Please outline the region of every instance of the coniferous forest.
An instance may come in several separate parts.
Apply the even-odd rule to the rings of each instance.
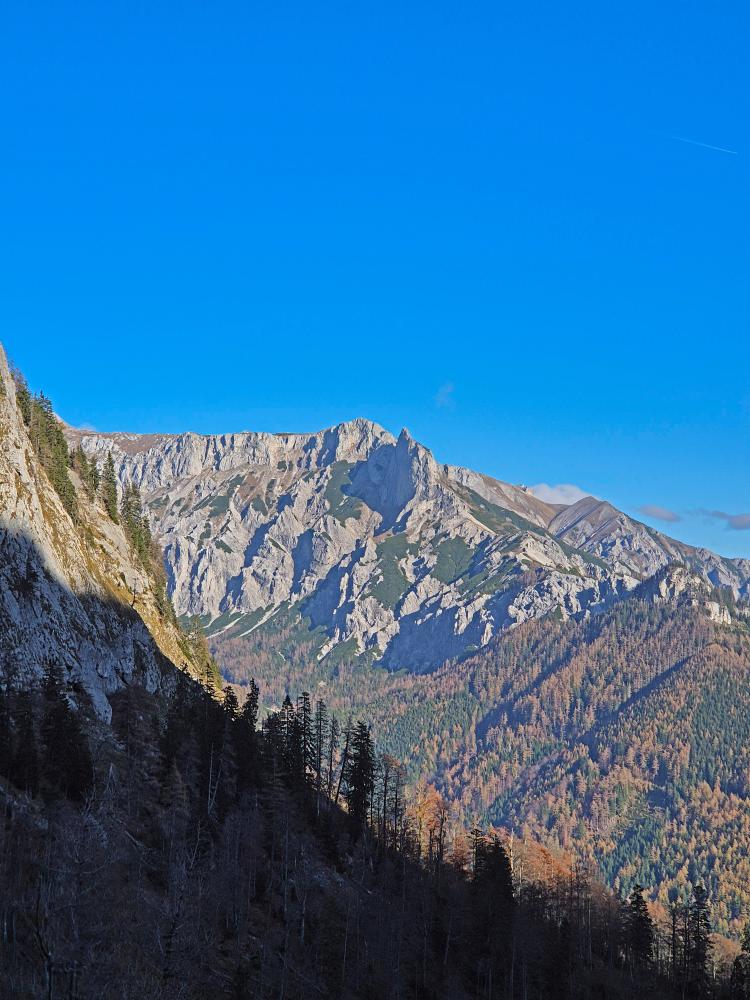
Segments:
[[[602,886],[587,867],[492,830],[462,830],[451,823],[444,800],[433,791],[406,792],[403,765],[377,750],[366,721],[340,720],[304,692],[258,723],[259,692],[253,685],[241,706],[231,686],[221,696],[176,671],[170,697],[150,695],[134,685],[113,696],[111,729],[71,709],[57,668],[51,666],[39,691],[5,691],[0,702],[3,823],[0,835],[2,956],[1,995],[16,997],[406,997],[441,998],[746,997],[750,957],[747,934],[734,964],[713,937],[706,891],[699,879],[676,900],[666,922],[654,921],[639,884],[624,900]]]

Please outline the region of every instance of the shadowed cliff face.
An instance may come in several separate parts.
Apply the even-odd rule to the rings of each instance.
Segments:
[[[108,722],[112,714],[108,697],[127,685],[136,684],[151,692],[172,687],[176,666],[161,650],[139,610],[139,596],[131,604],[92,585],[87,589],[75,590],[50,567],[47,556],[28,535],[2,519],[0,525],[0,680],[4,687],[21,688],[37,686],[51,662],[61,667],[66,681],[74,690],[85,694],[99,717]],[[183,657],[180,665],[188,667],[187,657]]]
[[[72,469],[66,471],[76,498],[72,516],[46,473],[19,408],[15,385],[0,347],[0,637],[0,671],[20,683],[32,682],[52,659],[61,665],[68,679],[87,692],[99,716],[108,720],[110,711],[107,695],[135,677],[151,691],[160,684],[164,662],[191,665],[192,655],[171,616],[162,587],[132,547],[121,526],[110,520],[98,499],[90,496]]]

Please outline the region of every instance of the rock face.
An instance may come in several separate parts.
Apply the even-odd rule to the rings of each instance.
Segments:
[[[33,683],[53,660],[63,667],[72,686],[86,693],[100,716],[107,720],[111,714],[106,695],[135,679],[152,691],[175,669],[169,659],[182,665],[190,654],[181,648],[177,629],[159,611],[152,580],[133,553],[122,530],[109,519],[98,504],[87,500],[79,482],[77,520],[71,519],[37,459],[16,402],[15,386],[0,346],[0,636],[0,679],[4,682]]]
[[[134,480],[146,500],[156,536],[163,545],[174,605],[180,615],[199,615],[210,634],[233,637],[269,627],[278,611],[292,609],[326,632],[320,658],[344,646],[349,657],[364,656],[387,668],[423,671],[487,643],[493,635],[533,617],[585,615],[622,596],[672,562],[684,563],[711,583],[731,588],[737,598],[749,596],[750,561],[724,559],[675,541],[635,521],[603,501],[587,497],[568,507],[547,505],[526,490],[463,468],[442,465],[404,430],[397,439],[376,424],[360,419],[314,434],[148,435],[101,435],[69,430],[69,438],[101,461],[111,451],[120,481]]]

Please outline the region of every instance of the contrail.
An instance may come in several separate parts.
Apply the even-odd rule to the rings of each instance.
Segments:
[[[708,144],[695,140],[675,135],[672,135],[671,138],[677,141],[698,146],[708,149],[722,152],[733,155],[738,155],[738,151],[726,148]]]

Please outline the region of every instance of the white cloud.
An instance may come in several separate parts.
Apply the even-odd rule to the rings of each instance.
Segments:
[[[704,516],[725,522],[727,527],[732,530],[741,531],[750,530],[750,513],[741,513],[733,514],[718,510],[702,510],[698,512]]]
[[[540,483],[529,487],[531,493],[539,499],[547,503],[570,505],[586,497],[594,495],[573,484],[554,484]]]
[[[655,504],[644,504],[637,508],[638,512],[650,518],[670,523],[675,523],[682,520],[681,515],[671,509]]]

